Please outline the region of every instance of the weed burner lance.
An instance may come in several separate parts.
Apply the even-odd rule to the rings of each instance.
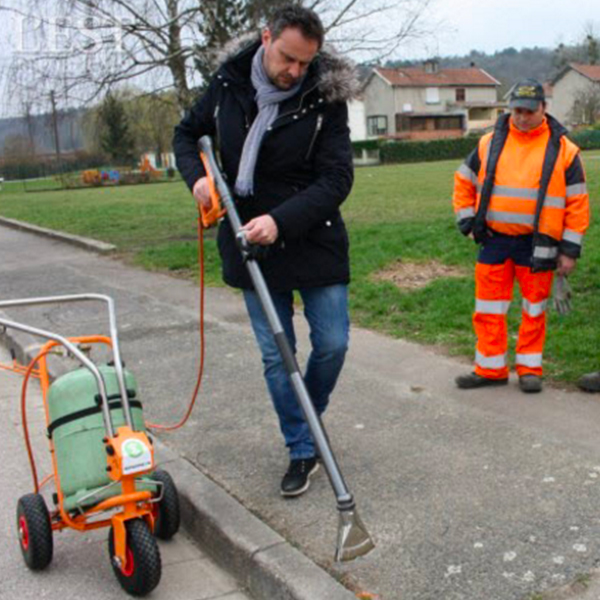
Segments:
[[[328,440],[326,432],[316,412],[293,352],[289,344],[259,265],[252,251],[252,247],[247,240],[230,191],[216,162],[210,137],[204,136],[198,141],[201,157],[206,169],[211,195],[212,206],[209,211],[203,211],[203,224],[210,227],[225,212],[234,233],[237,244],[242,256],[282,357],[295,394],[310,429],[336,497],[339,514],[339,525],[335,561],[351,560],[366,554],[374,548],[374,544],[358,514],[354,499],[347,487]]]

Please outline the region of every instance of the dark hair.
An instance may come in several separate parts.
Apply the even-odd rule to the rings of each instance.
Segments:
[[[318,15],[313,10],[295,5],[288,5],[274,12],[268,24],[273,40],[277,39],[285,29],[292,28],[299,29],[305,38],[317,41],[320,50],[323,44],[325,33],[323,25]]]

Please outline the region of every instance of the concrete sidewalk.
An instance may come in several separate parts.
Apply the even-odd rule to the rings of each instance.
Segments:
[[[522,395],[514,383],[505,389],[459,393],[452,384],[454,375],[470,366],[425,348],[354,328],[348,360],[325,422],[348,484],[355,495],[361,515],[378,546],[368,557],[343,566],[332,563],[337,522],[334,497],[323,473],[315,479],[310,492],[298,500],[282,501],[277,487],[288,462],[262,378],[260,360],[240,297],[226,290],[214,289],[207,294],[206,338],[207,342],[206,374],[198,406],[184,429],[161,436],[162,441],[329,573],[352,590],[372,592],[385,600],[516,600],[546,591],[576,581],[590,586],[585,597],[595,589],[595,577],[586,578],[600,558],[600,403],[596,397],[549,388],[534,398]],[[194,385],[198,355],[197,288],[188,282],[127,267],[118,262],[27,234],[0,228],[1,299],[84,292],[106,293],[116,300],[124,358],[139,380],[149,421],[174,422],[183,414]],[[12,310],[9,317],[70,336],[106,332],[105,320],[95,306],[67,306]],[[307,345],[303,321],[298,321],[301,361]],[[289,551],[274,547],[272,561]],[[576,590],[561,590],[562,597],[572,597]],[[19,339],[24,347],[33,341]]]

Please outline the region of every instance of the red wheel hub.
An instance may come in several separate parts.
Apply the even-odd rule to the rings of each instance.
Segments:
[[[126,563],[121,569],[122,574],[127,577],[131,577],[133,575],[135,568],[135,563],[133,554],[130,548],[128,546],[126,549]]]
[[[21,516],[19,519],[19,534],[20,542],[24,550],[27,550],[29,546],[29,536],[27,524],[25,517]]]

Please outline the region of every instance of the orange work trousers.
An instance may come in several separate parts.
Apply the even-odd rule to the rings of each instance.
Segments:
[[[522,315],[516,349],[516,370],[519,376],[527,374],[542,375],[542,360],[546,331],[546,308],[551,291],[553,272],[547,271],[533,273],[528,265],[529,258],[523,258],[523,252],[505,252],[515,246],[514,240],[502,240],[498,244],[487,242],[481,253],[475,270],[476,290],[476,304],[473,323],[477,339],[475,363],[475,373],[487,378],[499,379],[508,377],[509,370],[507,362],[508,337],[507,330],[507,313],[512,299],[514,280],[518,281],[523,299],[522,304]]]

